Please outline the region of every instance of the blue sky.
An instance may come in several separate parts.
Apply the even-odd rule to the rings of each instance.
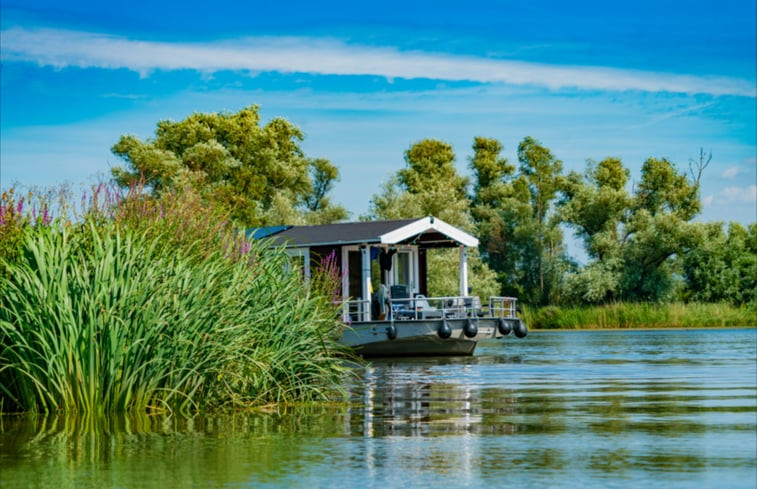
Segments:
[[[703,178],[704,220],[755,222],[757,211],[757,118],[755,1],[544,1],[492,2],[488,1],[276,2],[103,2],[0,0],[0,57],[0,187],[15,185],[89,184],[120,162],[109,150],[122,133],[150,138],[159,119],[179,120],[196,111],[233,111],[257,103],[265,120],[279,115],[297,124],[305,132],[304,151],[310,156],[327,158],[340,168],[341,178],[332,195],[356,216],[364,213],[381,183],[404,165],[403,152],[414,142],[431,137],[452,143],[460,171],[466,174],[474,136],[496,137],[504,144],[506,156],[515,163],[517,145],[526,135],[538,139],[563,161],[566,171],[585,169],[586,160],[620,156],[635,180],[646,157],[668,157],[684,170],[702,147],[714,157]]]

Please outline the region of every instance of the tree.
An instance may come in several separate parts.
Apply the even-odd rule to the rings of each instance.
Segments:
[[[666,159],[648,158],[642,166],[641,178],[631,195],[626,188],[629,173],[618,159],[608,158],[596,165],[591,161],[585,175],[571,174],[566,180],[560,211],[563,220],[576,230],[576,234],[584,240],[587,252],[592,261],[586,267],[566,277],[566,287],[573,301],[588,303],[600,303],[615,300],[646,301],[662,301],[672,297],[677,258],[698,246],[701,233],[691,221],[699,211],[699,179],[706,164],[702,160],[690,179]]]
[[[563,185],[562,170],[562,162],[554,157],[549,149],[533,138],[527,136],[518,146],[518,156],[521,182],[516,185],[528,187],[532,212],[530,218],[522,223],[522,229],[524,244],[522,265],[524,272],[525,287],[531,291],[532,301],[541,304],[546,304],[555,299],[554,294],[559,293],[559,277],[565,267],[563,238],[558,217],[553,211],[553,205]]]
[[[701,235],[697,245],[682,257],[682,267],[685,284],[682,297],[688,301],[715,302],[726,302],[734,304],[757,304],[757,239],[757,224],[753,223],[746,228],[735,222],[731,222],[726,233],[721,222],[697,224],[697,228]]]
[[[503,146],[495,139],[476,137],[473,145],[474,155],[470,163],[474,178],[473,215],[478,228],[486,261],[497,273],[504,294],[517,296],[530,303],[543,304],[558,299],[560,277],[570,264],[565,257],[561,231],[553,209],[553,204],[562,186],[561,164],[548,149],[529,136],[521,142],[518,149],[519,171],[500,155]]]
[[[567,275],[565,287],[570,302],[601,303],[613,300],[619,296],[621,279],[623,268],[621,235],[632,205],[632,199],[625,187],[628,181],[630,173],[618,158],[607,158],[598,163],[589,161],[585,175],[572,172],[566,179],[559,210],[562,221],[574,227],[577,236],[583,240],[586,252],[593,262],[579,271]]]
[[[474,179],[472,202],[472,215],[477,226],[480,240],[480,247],[486,262],[498,275],[501,291],[504,295],[521,297],[525,293],[522,284],[522,253],[525,246],[521,224],[529,220],[531,213],[528,187],[524,179],[514,180],[515,167],[501,156],[502,146],[498,140],[484,137],[475,137],[473,147],[474,154],[470,161],[470,166]]]
[[[468,179],[458,174],[455,165],[455,155],[451,145],[437,140],[427,139],[414,144],[405,153],[406,167],[400,170],[383,185],[379,194],[373,196],[366,219],[390,219],[411,218],[432,215],[452,225],[472,232],[474,228],[470,212],[470,204],[467,194]],[[436,296],[458,295],[458,250],[430,250],[428,257],[429,281],[429,294]],[[486,297],[499,292],[495,274],[482,262],[476,250],[471,250],[467,256],[470,270],[469,281],[475,294]]]
[[[634,193],[634,198],[624,232],[622,288],[624,299],[638,301],[657,301],[670,299],[673,285],[674,259],[696,246],[698,235],[696,225],[690,222],[698,213],[701,207],[699,199],[699,181],[689,179],[675,168],[674,164],[666,159],[648,158],[642,166],[641,179]]]
[[[455,154],[450,145],[438,140],[426,139],[412,145],[404,154],[406,167],[400,170],[383,185],[380,193],[373,196],[369,210],[368,219],[395,219],[433,215],[452,225],[472,232],[473,227],[469,212],[469,202],[467,196],[468,179],[458,174],[455,165]]]
[[[331,204],[327,196],[338,176],[338,170],[328,160],[307,158],[299,146],[303,136],[299,128],[282,118],[276,118],[261,127],[258,106],[251,106],[234,113],[194,113],[181,122],[163,121],[158,122],[155,138],[142,141],[131,135],[122,136],[111,150],[126,163],[126,168],[116,167],[112,170],[115,181],[123,187],[142,181],[156,196],[166,189],[194,188],[206,198],[229,210],[238,224],[248,226],[328,222],[346,219],[347,213],[343,207]]]

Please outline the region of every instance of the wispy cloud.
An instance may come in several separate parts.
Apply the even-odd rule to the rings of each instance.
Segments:
[[[733,186],[724,188],[718,196],[717,200],[724,204],[737,203],[741,203],[748,204],[757,202],[757,185],[753,185],[744,187]]]
[[[305,38],[249,38],[202,43],[157,42],[131,39],[104,34],[52,29],[30,29],[15,27],[0,32],[2,61],[26,61],[59,68],[69,67],[115,69],[128,69],[146,76],[153,71],[188,69],[209,72],[228,70],[255,72],[303,73],[333,75],[374,75],[388,78],[429,79],[542,86],[555,90],[565,88],[618,91],[635,90],[651,92],[698,93],[755,97],[757,92],[752,81],[725,77],[711,77],[626,70],[606,67],[584,66],[564,66],[445,54],[401,51],[395,48],[352,45],[332,40]]]
[[[746,173],[744,169],[738,166],[733,166],[728,168],[721,173],[721,177],[727,179],[733,179],[741,174]]]

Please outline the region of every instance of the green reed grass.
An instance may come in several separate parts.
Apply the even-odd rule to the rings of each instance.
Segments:
[[[20,255],[7,265],[0,300],[0,394],[5,410],[35,411],[106,412],[172,410],[185,411],[325,399],[337,392],[347,370],[340,358],[344,351],[337,341],[341,329],[337,312],[326,298],[309,292],[297,273],[285,273],[285,253],[265,248],[263,244],[224,246],[186,235],[167,246],[171,225],[160,233],[160,220],[142,230],[116,221],[99,219],[78,225],[34,227],[24,243]]]
[[[757,312],[753,307],[724,304],[702,303],[674,303],[670,304],[650,303],[615,303],[599,306],[551,306],[539,308],[523,308],[523,318],[531,328],[544,329],[621,328],[659,328],[757,326]]]

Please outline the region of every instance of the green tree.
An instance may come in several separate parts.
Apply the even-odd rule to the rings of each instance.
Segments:
[[[400,170],[382,185],[381,192],[373,196],[370,205],[368,219],[392,219],[418,217],[433,215],[450,224],[469,231],[474,230],[469,211],[469,203],[467,195],[468,179],[458,174],[455,164],[455,153],[450,145],[439,140],[426,139],[412,145],[404,154],[406,167]]]
[[[601,303],[619,299],[634,301],[658,301],[671,299],[674,288],[674,278],[679,266],[677,259],[698,246],[701,233],[691,221],[700,210],[699,192],[699,179],[706,163],[701,160],[691,178],[676,169],[675,165],[666,159],[648,158],[642,166],[641,177],[632,194],[626,189],[629,173],[618,159],[608,158],[596,165],[591,161],[585,175],[572,174],[566,179],[560,213],[563,220],[572,226],[583,240],[591,262],[580,270],[565,277],[565,288],[574,302]]]
[[[331,222],[346,219],[347,213],[343,207],[332,204],[327,196],[338,176],[338,170],[328,160],[307,158],[298,144],[303,140],[302,132],[294,124],[277,117],[261,127],[258,106],[251,106],[234,113],[195,113],[180,122],[162,121],[158,123],[155,138],[142,141],[134,136],[124,134],[111,150],[126,163],[126,168],[115,167],[112,171],[115,180],[121,187],[143,182],[156,196],[166,189],[194,188],[206,198],[227,209],[238,224],[248,226]]]
[[[521,267],[523,272],[524,287],[532,303],[545,304],[559,300],[559,280],[566,266],[563,238],[559,225],[558,215],[554,213],[554,205],[563,185],[562,162],[554,157],[550,150],[531,137],[527,137],[518,145],[518,153],[520,176],[517,186],[527,186],[529,193],[529,201],[531,208],[531,217],[521,223],[521,238],[524,244]]]
[[[630,215],[625,226],[623,241],[623,274],[621,285],[624,299],[636,301],[653,301],[670,300],[673,287],[673,274],[675,270],[675,259],[697,246],[698,234],[696,225],[690,221],[697,215],[701,207],[699,199],[699,178],[690,179],[676,169],[674,164],[666,159],[648,158],[642,166],[641,179],[636,189]]]
[[[523,297],[525,293],[523,285],[523,253],[526,248],[528,233],[523,224],[531,220],[530,194],[527,182],[524,178],[514,179],[515,167],[509,163],[507,159],[501,156],[502,146],[498,140],[484,137],[475,137],[473,147],[474,154],[470,161],[473,178],[472,214],[477,226],[480,240],[480,247],[486,262],[498,275],[501,291],[504,295]]]
[[[757,304],[757,224],[753,223],[746,228],[735,222],[731,222],[726,233],[721,222],[697,224],[698,230],[701,234],[698,245],[682,256],[682,266],[685,282],[683,298],[688,301],[711,302],[726,302],[734,304]]]
[[[525,138],[518,146],[519,171],[501,156],[502,146],[496,139],[476,137],[473,145],[474,155],[469,163],[474,176],[473,215],[478,226],[487,263],[496,271],[504,294],[517,296],[528,303],[543,304],[559,300],[561,276],[570,265],[565,256],[562,235],[553,207],[562,185],[562,163],[553,156],[550,150],[531,137]]]
[[[623,243],[621,236],[632,206],[632,199],[626,188],[630,173],[618,158],[607,158],[597,163],[589,161],[585,175],[573,172],[566,178],[563,197],[560,204],[560,215],[562,220],[572,226],[578,236],[583,240],[586,252],[592,262],[577,272],[568,274],[565,278],[565,291],[570,302],[601,303],[615,299],[619,296],[623,265],[622,253]]]
[[[468,179],[460,175],[455,166],[455,155],[451,145],[437,140],[427,139],[414,144],[405,153],[406,167],[400,170],[382,185],[380,193],[373,196],[366,219],[386,219],[415,218],[432,215],[450,224],[470,232],[474,231],[470,210],[470,202],[467,195]],[[431,250],[428,255],[429,283],[429,294],[436,296],[458,295],[458,250]],[[468,255],[469,281],[474,294],[484,297],[498,294],[498,287],[495,274],[481,261],[477,250],[471,250]]]

